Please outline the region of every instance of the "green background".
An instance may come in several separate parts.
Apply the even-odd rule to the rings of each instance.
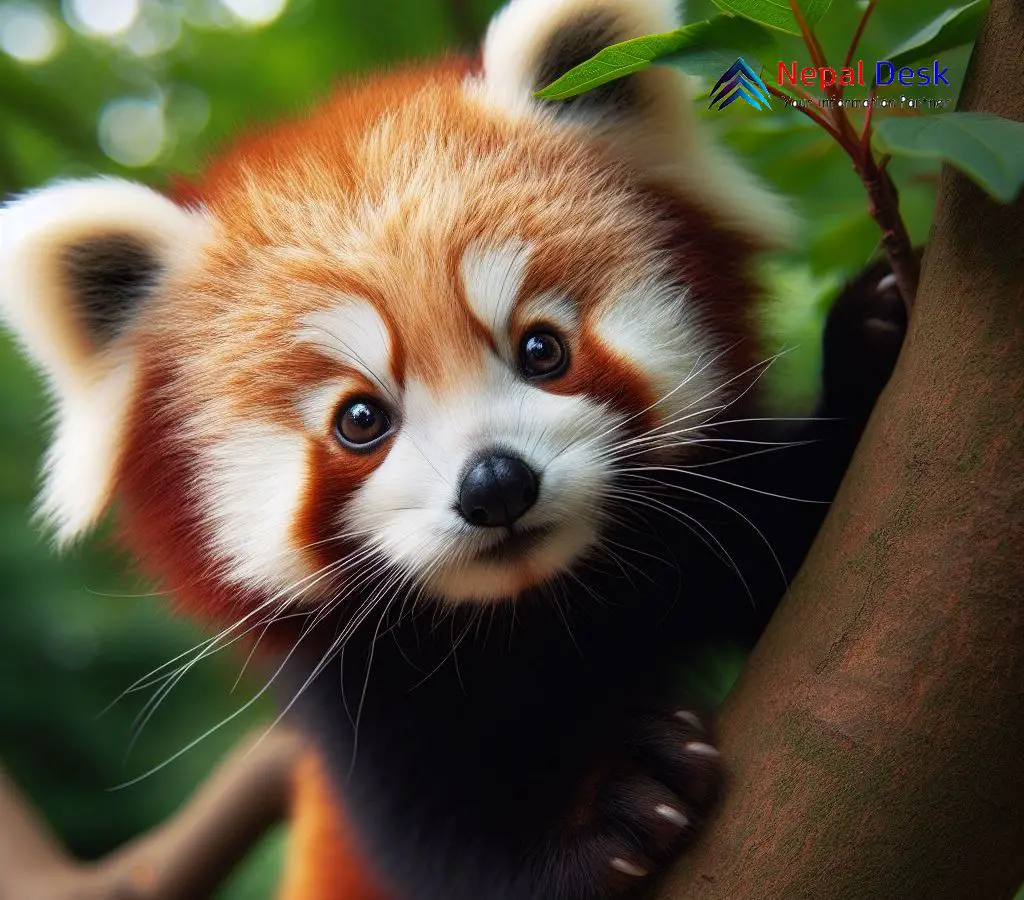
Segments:
[[[59,559],[30,521],[38,461],[45,444],[47,404],[39,382],[0,335],[0,757],[75,853],[94,858],[170,814],[242,733],[272,715],[262,701],[168,765],[128,788],[112,789],[154,767],[242,705],[263,684],[252,670],[234,687],[243,659],[228,651],[193,669],[172,691],[132,745],[133,721],[153,689],[136,692],[104,711],[132,682],[201,640],[200,629],[174,617],[100,534]],[[45,62],[26,65],[0,50],[0,194],[10,194],[58,177],[108,172],[160,185],[172,171],[194,172],[222,140],[247,123],[302,109],[349,75],[474,44],[497,3],[483,0],[291,0],[274,21],[256,28],[234,19],[216,0],[143,1],[142,20],[178,24],[178,40],[158,54],[137,56],[126,39],[85,36],[66,23],[75,3],[0,2],[0,29],[28,7],[45,10],[60,39],[55,54]],[[707,115],[708,122],[747,162],[791,199],[806,223],[800,249],[770,263],[776,301],[764,317],[770,341],[797,347],[772,372],[778,404],[801,407],[814,395],[821,313],[841,280],[865,264],[877,249],[878,235],[848,161],[821,131],[777,103],[774,113],[757,113],[740,104]],[[163,116],[167,139],[156,159],[142,167],[124,168],[105,154],[100,136],[107,104],[126,98],[147,102]],[[882,0],[859,53],[871,64],[948,4],[935,0]],[[225,898],[269,897],[282,852],[283,828],[269,837],[219,895]],[[903,207],[915,241],[925,239],[934,198],[934,170],[894,161]],[[818,30],[834,64],[841,59],[862,5],[837,0]],[[700,668],[712,692],[725,691],[738,665],[734,655],[713,652]],[[961,82],[968,54],[962,51],[944,56],[955,89]],[[798,41],[783,41],[782,58],[811,64]],[[708,15],[712,7],[707,2],[691,4],[690,20]]]

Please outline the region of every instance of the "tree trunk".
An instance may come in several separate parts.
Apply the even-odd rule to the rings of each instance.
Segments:
[[[664,900],[773,898],[1009,900],[1024,880],[1024,200],[1000,207],[960,174],[945,169],[922,280],[903,355],[810,556],[722,712],[718,738],[729,771],[724,801],[696,847],[684,858],[658,894]],[[1020,57],[1024,42],[1024,2],[993,0],[967,75],[959,107],[1024,120]]]

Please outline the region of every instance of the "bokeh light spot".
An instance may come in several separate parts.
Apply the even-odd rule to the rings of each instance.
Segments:
[[[100,113],[98,139],[101,147],[108,157],[125,167],[141,167],[153,163],[161,154],[167,138],[167,130],[162,102],[136,98],[121,98],[109,102]]]
[[[165,53],[174,47],[180,39],[182,34],[181,11],[174,7],[154,2],[147,2],[133,24],[121,38],[121,44],[137,57],[150,57]]]
[[[287,6],[288,0],[222,0],[223,4],[239,19],[249,25],[265,25],[279,17]]]
[[[173,122],[176,135],[182,138],[194,138],[207,127],[211,114],[211,103],[205,92],[191,85],[177,84],[172,87],[166,108],[166,118]]]
[[[121,34],[129,29],[138,17],[140,9],[140,0],[65,0],[65,14],[70,24],[78,30],[88,34],[107,37]]]
[[[47,12],[34,3],[9,3],[0,5],[0,49],[18,61],[28,64],[41,64],[52,58],[57,51],[60,43],[60,36],[57,24]]]

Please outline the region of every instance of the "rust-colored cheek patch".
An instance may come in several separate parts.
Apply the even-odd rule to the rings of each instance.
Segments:
[[[245,611],[256,607],[261,598],[217,577],[217,565],[208,550],[210,534],[203,516],[202,501],[193,487],[197,476],[195,450],[181,438],[181,423],[164,398],[172,377],[167,367],[152,366],[140,375],[139,398],[128,424],[124,456],[118,476],[118,519],[120,543],[140,561],[143,573],[156,581],[159,589],[170,593],[176,608],[218,625],[229,624]]]
[[[611,350],[585,326],[580,329],[577,342],[571,349],[570,365],[565,375],[543,385],[553,393],[568,395],[586,395],[630,419],[626,429],[631,433],[643,433],[655,425],[654,412],[642,413],[648,409],[652,409],[657,398],[648,378],[642,370]]]
[[[344,506],[354,492],[375,470],[386,456],[390,445],[390,440],[366,452],[351,451],[339,445],[332,445],[328,439],[310,441],[307,458],[307,482],[292,536],[295,547],[303,548],[304,555],[317,569],[330,565],[355,552],[361,544],[358,538],[346,536],[341,517]]]

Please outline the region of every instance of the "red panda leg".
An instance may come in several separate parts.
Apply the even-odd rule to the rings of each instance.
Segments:
[[[278,900],[393,900],[370,872],[363,853],[357,846],[332,787],[317,756],[311,752],[299,762],[294,775],[289,850],[284,874],[278,893]]]

